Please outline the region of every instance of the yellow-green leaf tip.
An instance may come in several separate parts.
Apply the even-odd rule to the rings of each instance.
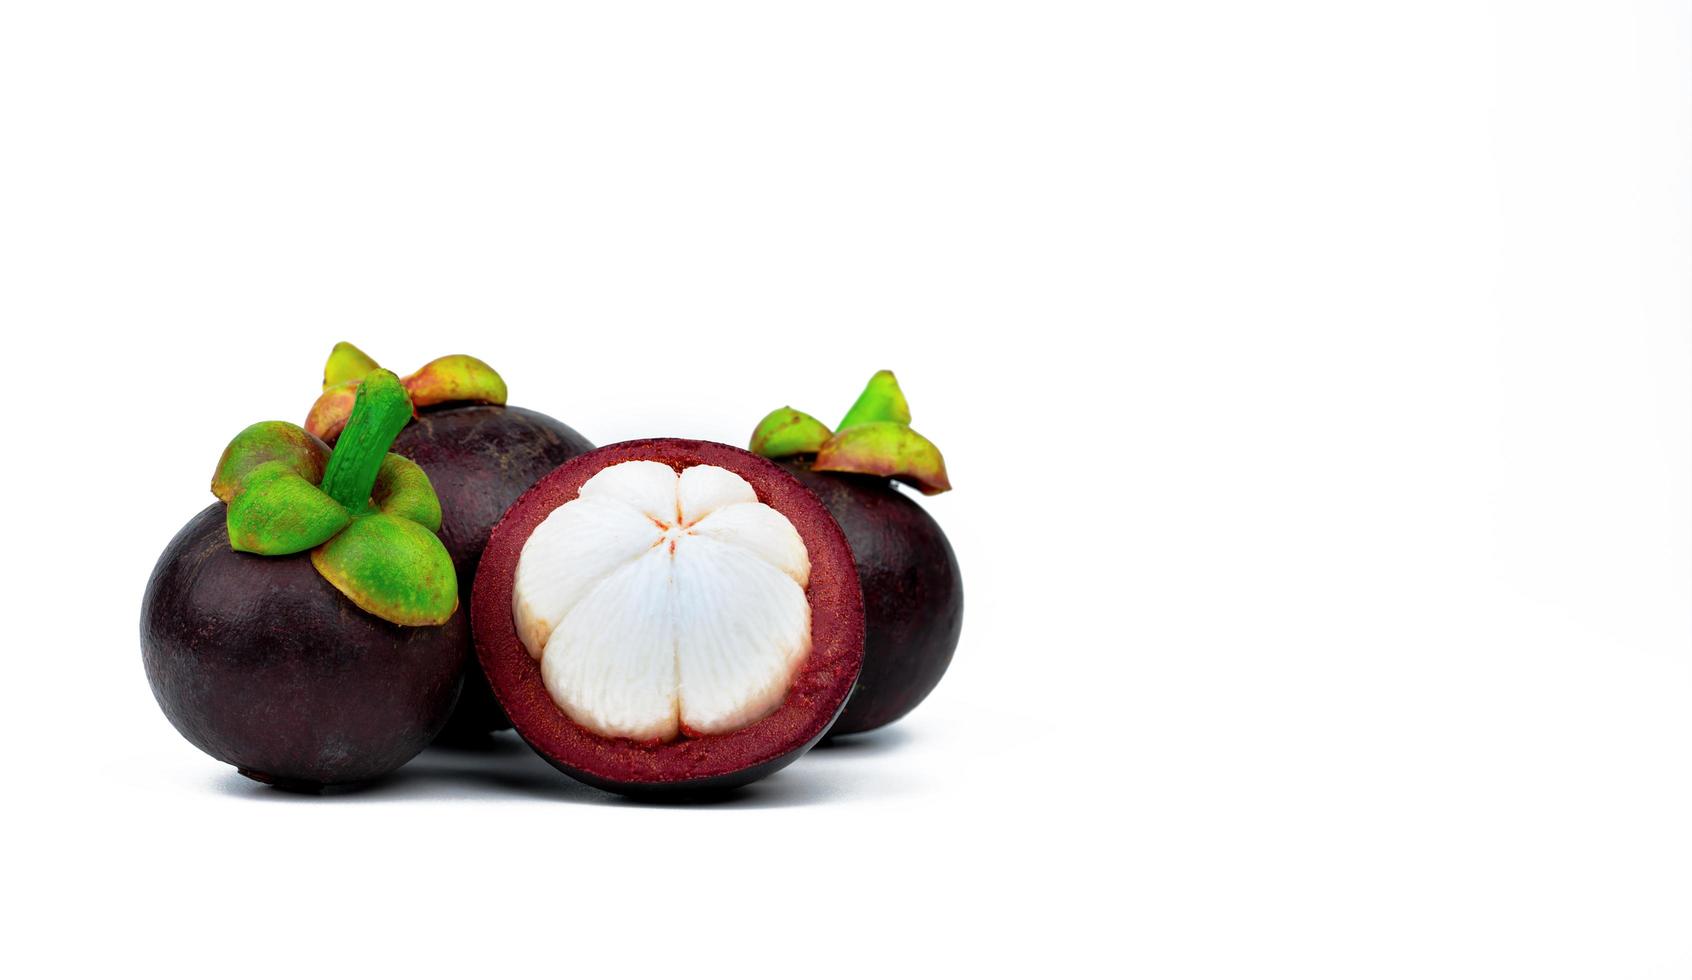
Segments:
[[[323,543],[345,528],[352,518],[347,510],[283,462],[271,461],[254,468],[244,478],[241,490],[229,503],[226,513],[226,527],[233,550],[265,555],[285,555],[307,550]]]
[[[815,453],[812,470],[858,473],[886,477],[910,484],[926,494],[938,494],[951,488],[943,456],[933,442],[910,428],[911,411],[894,373],[884,369],[873,375],[834,433],[810,416],[786,406],[766,416],[755,430],[749,448],[769,458]]]
[[[335,344],[325,365],[323,387],[325,391],[350,381],[357,382],[380,366],[377,362],[355,346],[347,342],[343,341]]]
[[[488,364],[469,355],[455,354],[435,359],[401,380],[413,409],[446,403],[459,402],[504,405],[508,397],[507,387],[501,376]],[[351,413],[358,384],[379,368],[376,362],[350,343],[336,343],[326,364],[323,390],[308,414],[304,428],[322,440],[334,441],[345,427]]]
[[[459,354],[436,358],[403,380],[415,406],[421,407],[450,402],[475,402],[498,405],[505,404],[508,392],[505,383],[499,374],[483,361],[468,355]]]
[[[893,373],[888,370],[880,370],[873,376],[837,428],[842,430],[868,422],[891,422],[907,425],[912,421],[907,401]]]
[[[768,414],[756,427],[749,443],[749,451],[770,458],[777,458],[795,455],[816,453],[832,434],[829,428],[813,417],[790,407],[783,407]]]
[[[318,572],[358,607],[385,620],[404,626],[428,626],[446,623],[458,606],[457,577],[449,555],[440,540],[420,523],[385,513],[373,513],[355,519],[346,529],[312,551],[311,559]]]
[[[372,493],[372,500],[379,511],[413,521],[433,532],[438,531],[442,520],[442,512],[438,497],[423,469],[407,458],[390,453],[385,458],[378,472]]]
[[[932,442],[905,424],[889,421],[863,423],[839,431],[822,446],[813,465],[814,470],[860,473],[889,477],[912,485],[928,496],[951,489],[942,454]]]
[[[227,446],[217,463],[211,483],[211,492],[226,504],[235,497],[247,475],[265,463],[280,462],[314,487],[321,480],[330,455],[330,449],[324,442],[298,426],[283,421],[267,421],[253,424],[240,432]]]

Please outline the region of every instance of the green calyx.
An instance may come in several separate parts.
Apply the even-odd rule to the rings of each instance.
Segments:
[[[862,424],[880,422],[889,422],[908,426],[912,420],[908,404],[892,372],[883,370],[877,372],[866,385],[863,391],[848,411],[837,428],[843,430]]]
[[[350,512],[284,463],[274,461],[261,464],[244,475],[242,490],[228,502],[226,521],[231,547],[235,550],[264,555],[286,555],[316,547],[342,531],[353,520]]]
[[[502,405],[506,403],[508,392],[503,378],[486,363],[468,355],[457,354],[438,358],[400,380],[413,409],[452,402],[465,402]],[[349,423],[358,382],[380,369],[375,360],[350,343],[338,342],[332,350],[324,369],[323,390],[307,417],[305,429],[321,439],[333,441]]]
[[[868,422],[841,430],[819,451],[812,468],[816,470],[861,473],[890,477],[914,486],[926,495],[934,495],[951,489],[942,454],[934,444],[907,425],[891,422]]]
[[[326,363],[323,387],[325,391],[342,384],[359,381],[365,376],[379,368],[379,364],[357,347],[347,342],[342,341],[335,344]]]
[[[759,423],[748,446],[752,452],[771,458],[779,458],[792,455],[817,453],[832,434],[829,428],[813,417],[790,407],[783,407],[772,412]]]
[[[354,383],[352,404],[338,443],[332,451],[314,434],[285,422],[261,422],[242,431],[224,452],[213,478],[213,493],[228,504],[226,521],[232,549],[271,557],[309,551],[319,573],[360,608],[387,621],[406,626],[442,625],[458,606],[457,580],[448,552],[435,534],[441,523],[440,503],[425,473],[415,463],[386,451],[411,416],[412,403],[401,380],[391,372],[374,368]]]
[[[773,458],[815,454],[812,470],[858,473],[881,476],[904,482],[931,496],[951,489],[942,454],[930,440],[910,428],[911,414],[906,400],[892,371],[877,371],[834,432],[813,417],[786,406],[765,416],[754,431],[749,447],[754,453]]]
[[[402,626],[438,625],[447,621],[457,607],[457,579],[451,560],[438,538],[425,526],[392,514],[375,512],[353,521],[345,530],[311,552],[311,561],[320,574],[362,609]]]
[[[239,489],[240,479],[266,462],[280,462],[313,486],[321,480],[331,452],[324,442],[298,426],[285,422],[273,421],[257,423],[246,428],[229,443],[218,462],[211,484],[212,493],[227,504]]]

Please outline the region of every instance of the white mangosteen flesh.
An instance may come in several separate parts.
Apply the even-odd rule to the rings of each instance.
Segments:
[[[512,610],[519,639],[540,664],[543,683],[554,702],[577,724],[603,736],[668,742],[682,735],[722,734],[747,726],[779,707],[811,646],[811,611],[805,591],[811,570],[806,548],[791,521],[759,500],[750,484],[727,468],[699,464],[680,471],[656,461],[629,461],[605,468],[583,484],[577,498],[557,508],[534,531],[522,548],[515,575]]]

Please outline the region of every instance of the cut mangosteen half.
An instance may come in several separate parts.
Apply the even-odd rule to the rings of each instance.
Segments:
[[[554,766],[592,785],[628,794],[692,794],[741,786],[785,766],[822,737],[843,707],[861,668],[864,636],[863,602],[851,552],[838,525],[814,495],[775,464],[729,445],[658,438],[618,444],[581,455],[548,474],[513,505],[490,537],[475,583],[472,611],[477,650],[491,686],[519,733]]]

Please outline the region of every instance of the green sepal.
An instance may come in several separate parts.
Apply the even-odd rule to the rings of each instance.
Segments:
[[[768,414],[756,427],[749,443],[750,452],[770,458],[779,458],[794,455],[816,453],[832,434],[828,427],[815,418],[787,405]]]
[[[412,403],[399,377],[377,367],[358,380],[338,381],[328,392],[352,398],[342,434],[333,452],[312,433],[283,422],[261,423],[242,431],[225,451],[213,478],[213,491],[227,503],[226,524],[232,549],[270,556],[310,552],[314,568],[359,608],[400,626],[430,626],[447,622],[458,606],[457,577],[450,556],[436,534],[442,519],[440,503],[426,474],[415,463],[386,451],[411,416]]]
[[[305,429],[314,436],[326,441],[336,440],[347,424],[355,399],[359,381],[353,380],[343,382],[325,389],[312,406],[305,421]]]
[[[438,531],[442,520],[442,512],[438,497],[428,477],[422,468],[407,458],[390,453],[385,458],[377,474],[372,496],[377,509],[383,513],[413,521],[433,532]]]
[[[813,470],[861,473],[893,478],[914,486],[927,496],[951,490],[943,457],[935,444],[905,424],[887,421],[865,423],[840,430],[822,446],[813,465]]]
[[[892,422],[904,425],[910,425],[911,416],[908,404],[893,373],[883,369],[875,374],[836,428],[842,430],[868,422]]]
[[[451,402],[473,402],[497,405],[505,405],[508,395],[506,384],[498,373],[483,361],[468,355],[457,354],[436,358],[402,380],[415,405],[421,407]]]
[[[787,406],[769,414],[756,427],[750,445],[752,452],[774,458],[815,453],[812,470],[856,473],[886,477],[904,482],[931,496],[951,489],[942,454],[934,443],[910,428],[911,415],[908,403],[892,371],[882,370],[873,375],[834,433],[813,418]]]
[[[314,486],[322,480],[330,454],[329,447],[320,439],[298,426],[283,421],[267,421],[253,424],[240,432],[227,446],[217,464],[210,489],[217,498],[227,503],[235,497],[247,475],[267,462],[280,462]]]
[[[335,345],[325,365],[323,387],[325,391],[347,382],[361,381],[365,376],[380,367],[377,362],[355,346],[343,340]]]
[[[237,551],[273,556],[292,554],[307,550],[326,542],[349,524],[351,517],[347,510],[285,463],[273,460],[257,466],[245,475],[240,490],[229,503],[226,512],[226,526],[231,547]]]
[[[437,358],[401,380],[414,408],[457,402],[504,405],[508,397],[507,387],[502,377],[487,363],[468,355],[456,354]],[[336,343],[325,366],[323,391],[308,413],[305,429],[324,440],[335,440],[347,425],[354,404],[356,388],[361,381],[380,368],[374,360],[350,343]]]
[[[320,574],[360,608],[387,621],[404,626],[428,626],[444,624],[458,607],[457,578],[450,556],[438,538],[429,529],[414,521],[385,513],[374,513],[355,518],[345,530],[311,552],[311,561]]]

